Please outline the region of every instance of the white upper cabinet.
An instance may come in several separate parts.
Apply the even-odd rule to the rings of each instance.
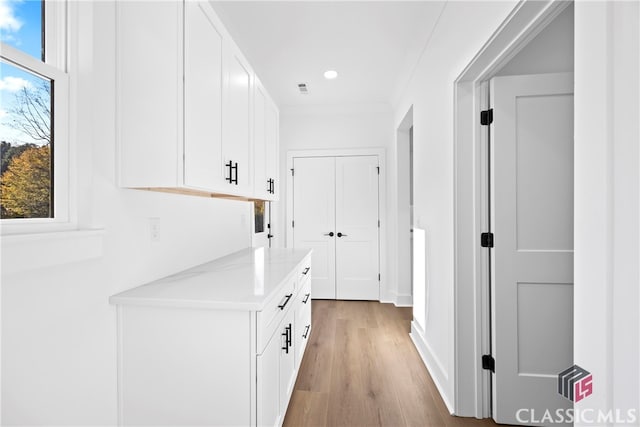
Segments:
[[[265,185],[257,186],[257,177],[276,180],[277,167],[270,164],[277,156],[277,137],[277,125],[273,126],[273,114],[277,115],[277,109],[262,87],[263,101],[255,101],[254,72],[220,21],[209,2],[117,2],[117,113],[119,172],[120,185],[124,187],[243,199],[273,199],[275,194],[264,191]],[[263,113],[257,126],[263,131],[254,131],[255,102],[264,102]],[[264,169],[255,172],[254,149],[265,159]],[[257,139],[259,147],[253,148]]]
[[[254,98],[254,171],[255,175],[254,186],[254,193],[256,198],[274,201],[278,200],[278,195],[277,191],[278,185],[277,163],[279,146],[278,141],[278,110],[259,80],[257,77],[255,81]]]
[[[223,61],[224,43],[222,34],[211,18],[210,5],[203,3],[187,2],[185,4],[184,83],[184,186],[206,190],[214,190],[224,185],[226,171],[224,166],[222,138],[222,122],[224,79]]]
[[[271,193],[271,183],[267,175],[267,149],[266,126],[266,92],[257,78],[255,82],[254,105],[254,174],[254,193],[257,198],[266,199],[270,199]]]
[[[248,195],[252,193],[253,189],[252,152],[251,146],[252,104],[253,74],[248,64],[243,58],[239,50],[228,42],[227,63],[227,74],[225,107],[225,126],[223,144],[224,160],[225,166],[229,172],[228,179],[232,191]]]
[[[266,147],[266,169],[267,177],[271,182],[271,192],[269,200],[277,201],[279,198],[279,187],[280,189],[278,161],[279,157],[279,112],[275,103],[268,98],[266,106],[266,119],[265,123]]]

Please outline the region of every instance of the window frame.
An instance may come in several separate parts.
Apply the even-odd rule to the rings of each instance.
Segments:
[[[54,142],[53,164],[54,218],[40,218],[0,219],[0,235],[36,233],[69,230],[75,228],[75,213],[71,210],[74,201],[71,185],[71,156],[72,136],[70,130],[70,79],[68,69],[68,6],[67,1],[44,1],[44,11],[45,61],[40,60],[7,44],[0,42],[0,56],[4,62],[52,81],[53,138]]]

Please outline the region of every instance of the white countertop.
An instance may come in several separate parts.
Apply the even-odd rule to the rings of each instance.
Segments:
[[[137,305],[154,306],[261,311],[265,303],[273,293],[296,268],[311,251],[307,249],[282,249],[248,248],[218,259],[186,270],[159,280],[123,292],[110,297],[110,303],[118,305]]]

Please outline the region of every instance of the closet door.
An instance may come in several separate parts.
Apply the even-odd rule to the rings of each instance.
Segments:
[[[336,199],[335,203],[336,221],[336,298],[355,300],[379,300],[379,247],[378,156],[354,156],[352,157],[337,157],[335,161],[336,179]]]
[[[335,235],[335,158],[331,157],[294,158],[293,203],[294,207],[293,226],[293,239],[295,248],[309,248],[313,250],[312,297],[316,299],[336,299],[336,289],[335,258],[336,254]]]

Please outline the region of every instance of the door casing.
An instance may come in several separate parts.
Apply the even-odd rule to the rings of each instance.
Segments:
[[[294,246],[293,241],[293,229],[292,225],[293,211],[293,179],[291,171],[293,168],[293,159],[296,157],[327,157],[358,156],[377,155],[380,167],[379,186],[379,216],[380,220],[379,245],[380,293],[380,302],[395,302],[395,294],[388,289],[388,283],[394,282],[389,280],[388,275],[387,250],[387,234],[388,226],[387,222],[386,183],[386,175],[387,177],[385,150],[384,148],[365,148],[363,149],[331,149],[309,150],[292,150],[287,152],[286,187],[286,191],[285,195],[286,203],[285,228],[286,232],[286,247],[291,248]]]
[[[491,403],[490,372],[481,368],[481,356],[489,353],[490,348],[489,277],[487,251],[479,245],[480,234],[488,229],[486,134],[486,129],[480,126],[480,112],[487,108],[487,82],[567,7],[571,2],[524,0],[518,4],[490,39],[479,51],[454,82],[454,113],[455,117],[454,154],[454,367],[454,399],[452,411],[455,415],[482,418],[491,417]]]

